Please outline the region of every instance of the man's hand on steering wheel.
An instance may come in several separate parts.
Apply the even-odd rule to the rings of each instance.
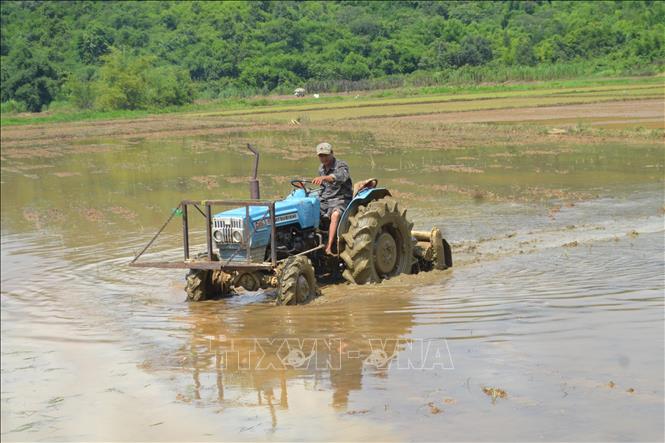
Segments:
[[[306,185],[304,184],[308,181],[301,179],[294,179],[290,181],[290,182],[293,187],[301,189],[306,189]]]
[[[314,178],[311,182],[317,186],[321,186],[324,182],[328,182],[332,183],[335,179],[334,180],[334,176],[330,175],[326,176],[321,176]]]
[[[311,180],[301,179],[294,179],[290,182],[292,186],[296,188],[305,190],[307,196],[308,194],[314,191],[317,191],[321,188],[311,188],[306,185],[309,183],[315,184],[314,180],[310,181]]]

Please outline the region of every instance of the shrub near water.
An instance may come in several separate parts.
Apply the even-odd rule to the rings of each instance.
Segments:
[[[27,108],[25,104],[12,99],[2,103],[0,109],[3,114],[8,113],[17,113],[26,112]]]
[[[193,93],[192,83],[187,72],[175,66],[157,66],[155,57],[148,56],[130,56],[119,50],[113,49],[110,53],[101,57],[103,63],[96,79],[74,78],[70,80],[69,88],[72,100],[79,106],[83,108],[93,107],[99,110],[132,110],[174,105],[183,105],[192,101]]]

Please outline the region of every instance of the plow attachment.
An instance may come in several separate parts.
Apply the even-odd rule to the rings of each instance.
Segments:
[[[414,257],[418,260],[418,264],[421,270],[427,270],[427,267],[431,266],[435,269],[442,270],[453,266],[451,248],[449,244],[442,236],[441,232],[438,228],[434,227],[429,232],[425,231],[412,231],[412,236],[417,242],[414,246]]]

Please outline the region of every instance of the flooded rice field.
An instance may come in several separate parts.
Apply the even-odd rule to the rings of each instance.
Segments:
[[[537,126],[481,125],[449,126],[427,119],[398,122],[385,120],[273,128],[239,126],[216,134],[65,139],[34,133],[35,145],[8,142],[2,149],[1,405],[3,441],[148,441],[289,440],[402,441],[663,440],[665,151],[661,137],[590,132],[554,133]],[[128,263],[183,198],[247,198],[251,160],[243,146],[250,141],[261,150],[260,176],[263,198],[278,198],[289,193],[291,177],[312,177],[318,165],[312,149],[320,140],[332,141],[338,157],[349,161],[354,180],[377,177],[408,209],[416,228],[440,227],[453,247],[455,266],[449,270],[395,278],[380,285],[353,286],[342,283],[323,287],[323,296],[306,306],[273,306],[270,292],[244,293],[228,300],[185,303],[183,271],[129,268]],[[179,254],[180,228],[175,222],[156,246],[154,254]]]

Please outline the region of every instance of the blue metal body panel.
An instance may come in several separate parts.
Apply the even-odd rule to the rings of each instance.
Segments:
[[[318,228],[319,224],[320,203],[318,194],[311,193],[308,197],[303,189],[296,189],[284,199],[275,203],[276,226],[279,227],[297,224],[301,229]],[[249,216],[251,220],[249,231],[252,249],[258,248],[265,249],[269,242],[271,229],[270,222],[269,208],[260,206],[249,206]],[[245,226],[247,223],[245,206],[217,213],[213,218],[236,218],[242,219]],[[237,245],[229,245],[233,250],[237,250]]]

